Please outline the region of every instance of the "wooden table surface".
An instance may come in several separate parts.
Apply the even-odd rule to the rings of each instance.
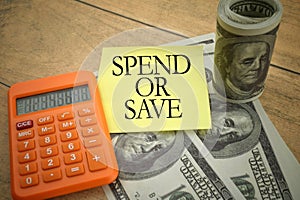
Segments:
[[[111,45],[158,45],[208,33],[215,32],[216,20],[217,0],[192,0],[188,1],[180,0],[104,0],[98,1],[94,0],[78,1],[44,0],[22,1],[0,0],[0,7],[0,107],[1,112],[0,121],[0,199],[10,199],[9,154],[8,135],[7,92],[10,86],[18,82],[79,70],[85,60],[98,45],[106,46]],[[281,0],[284,11],[268,76],[265,90],[260,100],[264,108],[285,142],[298,160],[300,160],[300,140],[298,135],[300,128],[299,92],[300,84],[300,0]],[[58,198],[59,199],[106,199],[102,187],[92,189]]]

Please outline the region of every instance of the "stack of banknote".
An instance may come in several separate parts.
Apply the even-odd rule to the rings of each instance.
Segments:
[[[292,199],[299,199],[300,171],[299,164],[282,139],[265,112],[259,100],[250,101],[246,103],[230,102],[219,96],[213,86],[213,75],[215,44],[215,33],[201,36],[172,43],[166,45],[204,45],[204,64],[206,72],[206,77],[209,88],[211,108],[212,126],[211,130],[179,131],[160,133],[145,132],[141,133],[126,133],[111,135],[119,164],[120,172],[118,179],[111,184],[103,187],[108,199],[128,199],[141,200],[150,199],[166,200],[189,199]]]
[[[273,50],[283,11],[282,5],[279,0],[227,0],[220,0],[217,11],[216,40],[214,61],[215,63],[213,84],[217,92],[222,95],[232,102],[244,103],[252,101],[258,98],[262,93],[264,89],[264,85],[268,72]]]

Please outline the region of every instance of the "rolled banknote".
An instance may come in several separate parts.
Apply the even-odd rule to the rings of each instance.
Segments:
[[[220,0],[218,8],[215,54],[214,60],[215,64],[214,69],[214,79],[213,83],[214,87],[218,93],[227,98],[228,101],[242,103],[248,102],[257,98],[262,94],[276,38],[283,10],[281,3],[277,0]]]

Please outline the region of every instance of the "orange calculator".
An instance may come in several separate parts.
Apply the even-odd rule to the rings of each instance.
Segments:
[[[29,81],[15,84],[8,91],[9,113],[11,188],[13,199],[45,199],[110,183],[114,181],[118,175],[118,167],[106,121],[95,76],[90,72],[82,71],[72,73]]]

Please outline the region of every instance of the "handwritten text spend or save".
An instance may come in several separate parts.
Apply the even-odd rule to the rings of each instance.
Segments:
[[[137,110],[134,109],[135,101],[134,99],[129,99],[125,102],[125,106],[129,113],[125,113],[125,119],[143,119],[142,115],[148,118],[161,118],[162,109],[164,108],[168,109],[167,118],[181,118],[183,114],[181,107],[181,100],[177,98],[165,98],[171,96],[165,87],[168,81],[167,77],[161,76],[160,72],[164,71],[170,75],[181,75],[189,72],[191,65],[190,59],[185,54],[179,54],[177,55],[165,55],[167,61],[163,62],[162,59],[155,55],[131,56],[115,56],[112,60],[114,67],[111,73],[115,76],[131,76],[133,72],[138,72],[137,75],[141,77],[136,81],[135,90],[140,97],[144,97],[140,106]],[[150,85],[149,90],[145,91],[140,90],[141,86],[146,84]],[[144,98],[149,96],[153,93],[156,98]],[[151,104],[154,109],[154,114],[151,110]],[[131,69],[139,69],[134,71]]]

